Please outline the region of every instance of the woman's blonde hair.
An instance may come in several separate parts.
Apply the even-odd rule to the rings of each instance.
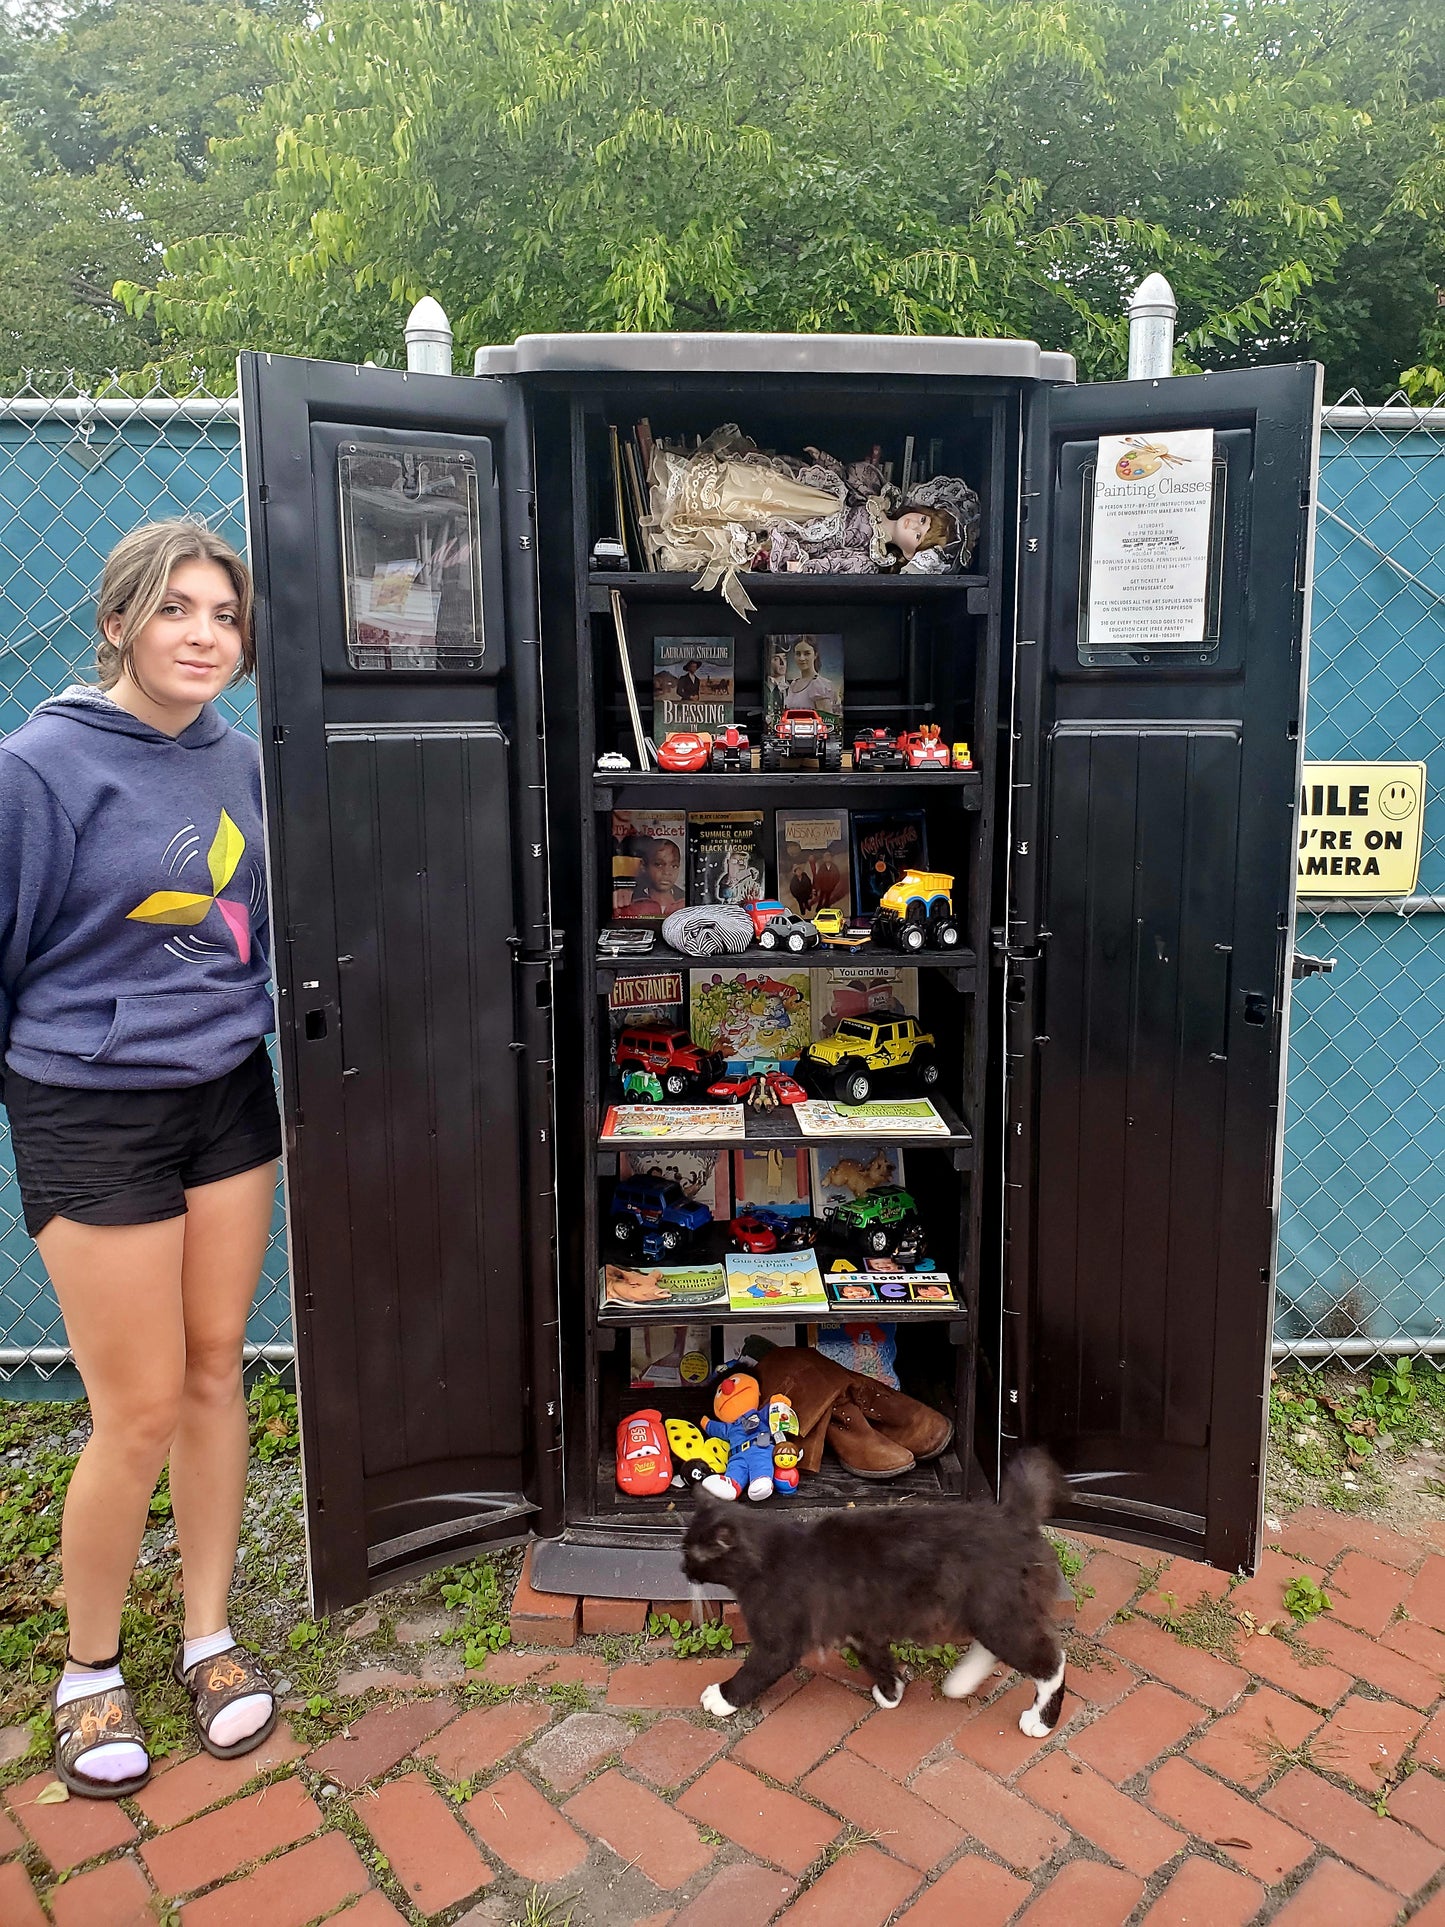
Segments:
[[[100,637],[96,661],[101,689],[110,690],[126,670],[133,674],[134,639],[163,605],[174,569],[189,561],[212,561],[229,575],[237,598],[241,654],[232,687],[255,671],[252,580],[246,564],[226,540],[199,523],[181,518],[139,525],[119,541],[106,560],[98,594],[96,624]],[[121,618],[120,640],[112,642],[106,634],[106,624],[115,615]]]

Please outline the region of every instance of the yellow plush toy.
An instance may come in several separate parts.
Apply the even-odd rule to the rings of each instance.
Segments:
[[[726,1469],[729,1453],[728,1442],[722,1437],[707,1439],[700,1429],[690,1421],[672,1417],[664,1423],[674,1467],[673,1486],[678,1487],[700,1483],[709,1476],[722,1474]]]

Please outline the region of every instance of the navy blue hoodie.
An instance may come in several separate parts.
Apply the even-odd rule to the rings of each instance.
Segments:
[[[0,743],[0,1043],[7,1066],[36,1082],[73,1088],[146,1089],[190,1086],[218,1077],[240,1064],[273,1025],[258,752],[255,743],[227,725],[210,705],[175,739],[133,716],[96,689],[77,686],[42,704],[27,722]]]

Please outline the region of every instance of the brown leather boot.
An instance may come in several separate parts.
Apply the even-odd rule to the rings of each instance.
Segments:
[[[952,1441],[955,1429],[951,1420],[931,1407],[900,1392],[875,1379],[850,1373],[852,1397],[873,1428],[922,1463],[942,1455]]]
[[[834,1402],[827,1426],[827,1443],[848,1471],[860,1478],[878,1480],[895,1478],[913,1469],[915,1464],[914,1455],[872,1426],[851,1388]]]

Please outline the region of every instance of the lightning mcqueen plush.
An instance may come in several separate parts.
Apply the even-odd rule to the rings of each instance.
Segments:
[[[672,1462],[661,1413],[655,1409],[642,1409],[623,1419],[617,1428],[616,1482],[620,1490],[632,1496],[655,1496],[668,1490],[672,1477]]]

